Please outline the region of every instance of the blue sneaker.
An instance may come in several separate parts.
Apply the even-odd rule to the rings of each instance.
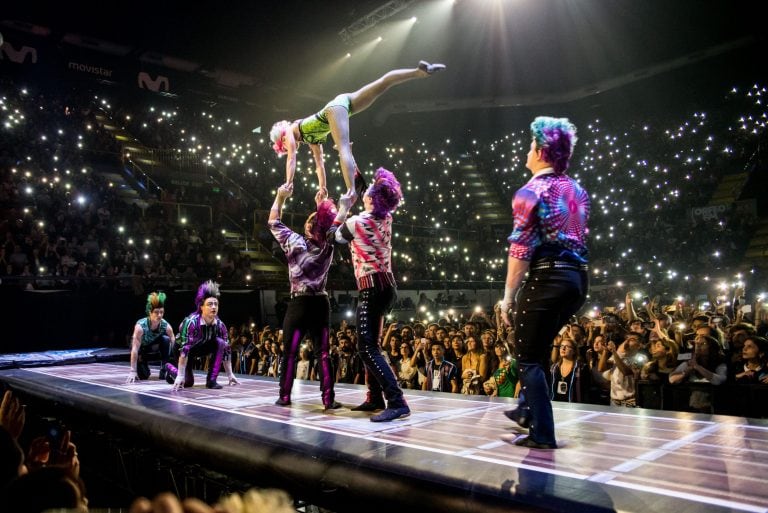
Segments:
[[[393,420],[400,419],[410,416],[410,410],[408,406],[404,406],[397,408],[388,408],[378,414],[371,417],[370,420],[372,422],[388,422]]]

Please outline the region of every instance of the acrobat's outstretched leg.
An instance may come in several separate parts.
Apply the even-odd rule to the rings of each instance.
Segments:
[[[381,95],[393,86],[412,80],[420,78],[425,78],[434,73],[446,69],[444,64],[431,64],[421,60],[418,67],[410,69],[400,69],[389,71],[378,79],[347,95],[350,101],[352,113],[358,113],[364,110],[374,103]],[[355,180],[354,176],[357,168],[351,149],[349,127],[349,112],[341,106],[329,107],[326,113],[334,142],[339,153],[340,162],[342,173],[348,192],[354,189]]]

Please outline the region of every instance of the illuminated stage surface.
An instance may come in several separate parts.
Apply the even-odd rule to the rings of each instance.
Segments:
[[[238,375],[241,385],[220,390],[206,390],[204,373],[196,372],[196,387],[175,393],[167,383],[158,381],[156,367],[150,380],[131,385],[124,384],[127,364],[92,363],[3,370],[0,379],[23,393],[96,418],[106,418],[131,432],[150,437],[190,460],[222,470],[237,471],[241,477],[265,475],[278,476],[288,492],[328,498],[331,505],[349,503],[358,511],[464,511],[643,511],[665,512],[740,511],[768,512],[768,422],[762,420],[555,403],[554,414],[561,448],[555,451],[526,450],[499,440],[510,431],[511,422],[501,413],[513,403],[503,399],[410,391],[406,395],[413,414],[406,419],[387,423],[369,423],[369,414],[348,410],[365,398],[362,386],[336,385],[336,399],[346,407],[324,415],[316,382],[295,382],[292,407],[276,407],[277,385],[272,379]]]

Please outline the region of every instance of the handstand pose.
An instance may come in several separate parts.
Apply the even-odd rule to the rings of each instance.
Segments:
[[[286,185],[292,185],[296,166],[296,151],[299,144],[303,142],[309,144],[315,162],[320,190],[326,190],[326,181],[322,145],[330,132],[337,149],[344,180],[353,203],[357,200],[354,184],[357,168],[351,149],[349,126],[349,117],[366,109],[382,94],[393,86],[410,80],[426,77],[445,68],[444,64],[431,64],[421,60],[417,68],[392,70],[376,80],[351,93],[340,94],[324,106],[322,110],[308,117],[291,122],[285,120],[276,122],[270,130],[270,139],[278,156],[287,155],[286,166]]]

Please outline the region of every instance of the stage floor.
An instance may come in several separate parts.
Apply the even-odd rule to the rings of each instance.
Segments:
[[[768,512],[768,422],[763,420],[555,403],[554,412],[560,448],[552,452],[520,448],[501,441],[500,436],[511,432],[511,425],[502,412],[513,404],[512,400],[414,391],[405,393],[413,414],[406,419],[389,423],[369,423],[369,414],[348,410],[365,398],[362,386],[336,385],[336,399],[346,407],[327,414],[322,411],[317,383],[296,381],[291,407],[276,407],[277,385],[273,379],[239,375],[241,385],[220,390],[206,390],[204,373],[196,372],[196,387],[173,393],[169,384],[158,381],[156,367],[150,380],[126,385],[127,364],[93,363],[1,370],[0,380],[33,397],[59,403],[88,415],[100,415],[166,443],[180,444],[179,452],[191,451],[202,460],[222,466],[246,466],[254,472],[276,472],[285,477],[289,493],[295,484],[325,490],[343,490],[347,497],[367,497],[382,508],[365,506],[368,511],[409,505],[422,511],[500,511],[514,509],[570,511],[735,511]],[[212,436],[228,450],[212,450],[205,438]]]

